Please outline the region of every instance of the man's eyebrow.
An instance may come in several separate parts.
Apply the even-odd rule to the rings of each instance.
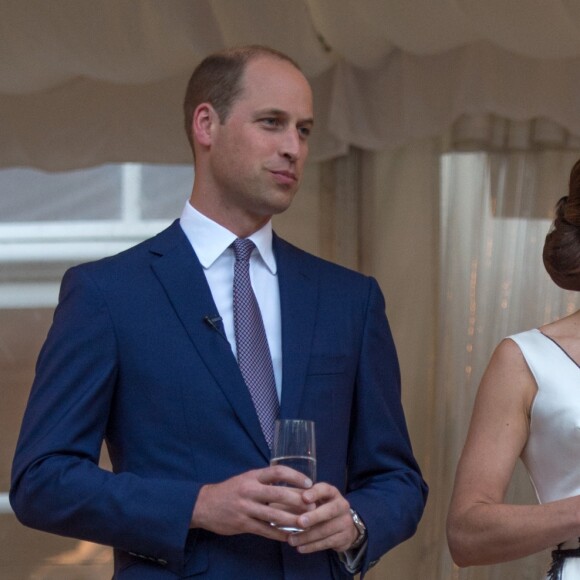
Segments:
[[[266,115],[277,116],[288,116],[288,113],[283,110],[274,108],[267,108],[269,109],[265,109],[259,110],[255,112],[255,116],[258,117]]]
[[[255,117],[257,118],[267,115],[281,117],[287,117],[289,116],[288,112],[280,109],[274,108],[265,109],[259,110],[255,112]],[[299,124],[303,125],[306,124],[310,125],[314,125],[314,119],[310,117],[303,119],[299,120]]]

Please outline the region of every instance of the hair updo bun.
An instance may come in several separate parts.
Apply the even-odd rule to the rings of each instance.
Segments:
[[[543,253],[543,259],[546,270],[554,282],[562,289],[580,291],[580,160],[572,167],[569,184],[569,194],[561,198],[556,205],[556,216],[552,227],[546,238]]]

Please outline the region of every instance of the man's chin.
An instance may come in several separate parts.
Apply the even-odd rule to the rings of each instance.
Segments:
[[[274,215],[280,214],[286,211],[291,205],[294,199],[296,192],[296,187],[286,189],[276,188],[265,189],[253,198],[251,211],[256,216],[263,218],[268,218]]]
[[[276,193],[278,194],[271,199],[270,207],[272,215],[283,213],[285,211],[290,207],[293,201],[296,194],[296,189],[294,188],[291,190]]]
[[[278,215],[283,213],[288,210],[291,204],[289,203],[283,206],[279,205],[278,205],[271,208],[270,214],[273,215]]]

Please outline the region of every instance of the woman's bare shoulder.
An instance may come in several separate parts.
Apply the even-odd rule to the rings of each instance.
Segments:
[[[493,401],[496,406],[500,402],[505,405],[510,401],[520,407],[522,403],[527,414],[537,390],[535,381],[522,352],[516,342],[510,338],[505,338],[495,348],[481,382],[479,389],[479,397]]]
[[[516,341],[508,337],[500,341],[500,343],[496,346],[490,360],[490,365],[501,367],[506,366],[512,369],[514,365],[523,367],[527,366],[522,352]]]

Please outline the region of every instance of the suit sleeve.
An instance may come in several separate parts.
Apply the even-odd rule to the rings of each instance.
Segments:
[[[52,327],[38,359],[36,375],[23,421],[13,465],[10,501],[17,517],[25,525],[45,531],[109,545],[144,557],[175,570],[183,566],[184,550],[191,514],[200,487],[190,482],[139,477],[130,473],[112,473],[99,467],[98,463],[116,383],[118,370],[116,337],[107,306],[94,282],[83,268],[74,268],[65,275]]]
[[[400,375],[396,351],[386,316],[384,299],[376,281],[371,278],[357,377],[349,450],[349,468],[347,498],[366,524],[368,533],[368,543],[362,567],[363,573],[385,553],[414,534],[423,512],[427,497],[427,488],[412,451],[401,401]]]

